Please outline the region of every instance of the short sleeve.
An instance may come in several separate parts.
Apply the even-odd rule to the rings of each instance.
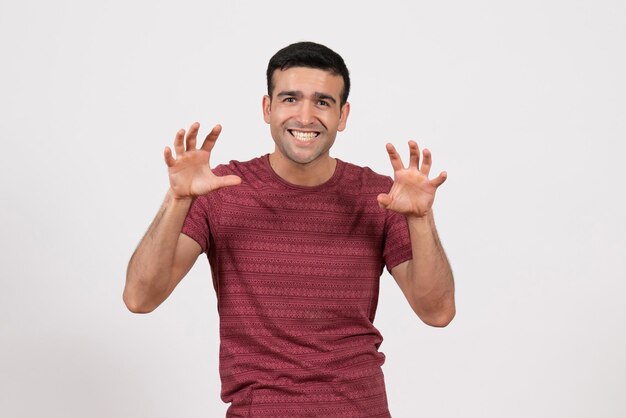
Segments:
[[[404,215],[388,210],[386,212],[385,231],[383,255],[385,264],[390,273],[391,269],[405,261],[412,259],[412,251],[407,221]]]
[[[195,240],[201,247],[203,252],[207,253],[209,249],[209,220],[208,216],[209,212],[209,203],[205,195],[195,198],[186,216],[181,232]]]

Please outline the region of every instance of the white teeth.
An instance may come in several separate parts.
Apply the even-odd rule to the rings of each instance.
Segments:
[[[304,132],[292,130],[290,131],[295,138],[300,141],[308,141],[314,138],[319,134],[315,132]]]

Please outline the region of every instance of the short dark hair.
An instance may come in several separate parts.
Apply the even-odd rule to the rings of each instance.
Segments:
[[[326,46],[312,42],[299,42],[290,45],[278,51],[269,61],[266,74],[267,80],[268,94],[271,100],[274,87],[273,79],[273,75],[276,70],[285,70],[294,67],[304,67],[325,70],[342,77],[344,82],[344,86],[341,95],[340,101],[342,107],[347,101],[350,88],[350,81],[349,72],[341,56]]]

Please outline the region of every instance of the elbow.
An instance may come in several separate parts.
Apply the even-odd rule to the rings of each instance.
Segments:
[[[152,276],[132,274],[129,267],[129,271],[127,271],[126,282],[123,292],[122,298],[125,305],[130,312],[138,314],[145,314],[153,311],[165,300],[163,289],[154,287],[153,282],[158,281]]]
[[[456,314],[456,309],[454,300],[452,299],[442,303],[440,303],[434,306],[414,306],[414,310],[418,317],[426,324],[433,327],[442,328],[448,326],[454,318]]]
[[[423,322],[429,326],[439,328],[443,328],[447,326],[451,323],[454,318],[456,314],[456,310],[454,308],[443,312],[439,312],[435,314],[423,315],[418,315]]]
[[[123,294],[123,301],[128,310],[133,313],[138,314],[144,314],[152,312],[157,306],[151,306],[146,303],[138,298],[131,295],[129,293],[126,289]]]

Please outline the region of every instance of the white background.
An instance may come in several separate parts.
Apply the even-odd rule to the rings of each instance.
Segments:
[[[127,261],[159,207],[168,185],[162,151],[179,129],[199,120],[204,134],[216,122],[225,126],[213,156],[213,163],[244,160],[272,151],[273,145],[261,113],[267,61],[274,52],[292,42],[308,39],[326,44],[344,56],[353,77],[351,117],[332,155],[391,175],[384,144],[391,140],[407,155],[406,141],[413,138],[433,151],[435,171],[448,170],[450,180],[439,190],[435,209],[439,231],[456,275],[458,315],[447,329],[430,328],[417,320],[390,275],[383,275],[376,325],[384,335],[385,371],[390,407],[393,417],[626,417],[625,205],[626,75],[626,4],[622,1],[418,1],[414,2],[178,1],[0,1],[0,169],[2,234],[0,240],[0,414],[4,417],[222,417],[227,406],[219,400],[218,319],[209,268],[203,256],[166,303],[147,316],[128,313],[121,299]]]

